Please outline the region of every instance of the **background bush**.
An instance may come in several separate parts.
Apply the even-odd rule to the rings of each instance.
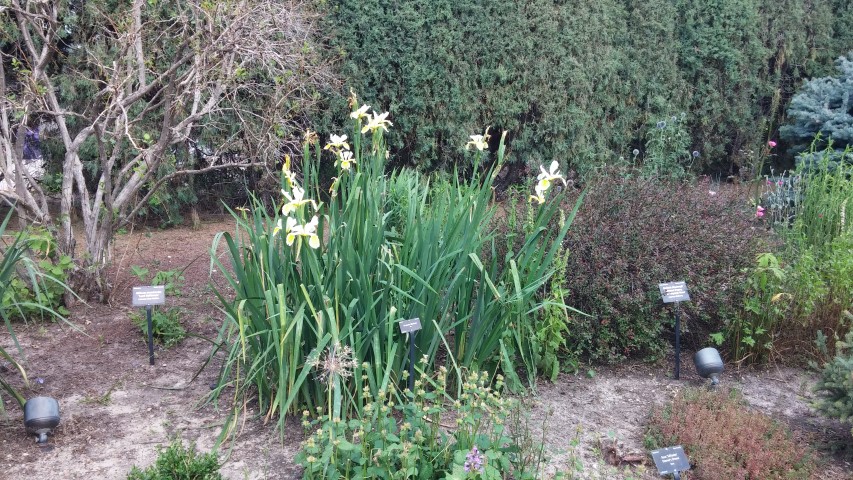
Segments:
[[[672,307],[661,303],[658,283],[685,280],[692,300],[681,304],[685,345],[692,348],[704,345],[710,333],[741,311],[745,275],[741,270],[753,263],[765,231],[754,219],[754,211],[747,206],[742,190],[729,185],[717,185],[706,182],[660,182],[614,170],[589,183],[587,195],[565,242],[570,253],[564,274],[566,279],[566,303],[593,316],[574,315],[567,331],[567,347],[573,356],[585,356],[597,361],[615,362],[631,355],[657,356],[670,340],[674,320]]]
[[[735,170],[754,161],[749,152],[758,151],[784,121],[785,109],[795,90],[805,78],[833,73],[832,62],[850,48],[853,7],[845,0],[712,0],[704,3],[685,0],[585,0],[574,2],[492,0],[446,0],[385,2],[356,0],[321,0],[330,50],[348,87],[377,102],[374,107],[390,111],[396,127],[388,141],[401,161],[432,169],[462,159],[460,148],[468,132],[485,125],[511,131],[507,144],[517,159],[536,165],[557,159],[585,169],[644,147],[649,127],[661,117],[690,113],[686,129],[694,142],[689,148],[703,153],[696,166],[722,171]],[[331,102],[341,107],[328,118],[342,118],[343,96]]]

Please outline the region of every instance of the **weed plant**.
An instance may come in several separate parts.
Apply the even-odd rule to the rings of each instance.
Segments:
[[[295,461],[305,468],[303,479],[347,478],[352,479],[455,479],[476,478],[496,480],[511,477],[521,480],[534,478],[544,461],[541,445],[523,441],[530,438],[529,428],[511,432],[507,429],[513,414],[518,415],[518,401],[502,396],[503,378],[498,375],[492,388],[488,374],[481,372],[472,372],[462,375],[461,394],[457,396],[448,390],[448,369],[441,366],[435,376],[422,375],[414,384],[414,391],[380,390],[376,396],[366,387],[362,393],[365,403],[361,414],[348,421],[328,414],[328,410],[318,409],[319,416],[312,421],[310,412],[303,411],[303,423],[307,437]],[[421,365],[426,366],[428,362],[424,357]]]
[[[152,313],[152,329],[154,341],[166,348],[176,345],[186,337],[187,333],[181,322],[184,315],[184,310],[179,307],[172,307],[167,309],[155,309]],[[131,320],[140,330],[143,337],[143,341],[147,343],[148,335],[148,326],[146,313],[136,311],[131,314]]]
[[[216,454],[212,452],[201,454],[196,451],[194,446],[185,447],[180,440],[175,440],[165,448],[158,447],[158,456],[154,464],[143,470],[134,465],[126,480],[219,480],[223,478],[219,471],[220,465]]]
[[[69,313],[64,304],[64,296],[67,291],[65,283],[69,274],[74,268],[73,262],[69,256],[59,254],[58,245],[50,232],[43,228],[32,226],[22,232],[19,244],[26,249],[26,267],[10,277],[8,284],[0,297],[1,308],[6,308],[13,319],[26,321],[37,318],[52,317],[51,311],[66,317]]]
[[[533,315],[545,305],[537,294],[554,272],[554,262],[577,209],[562,217],[560,196],[549,187],[562,180],[555,162],[548,171],[543,168],[532,200],[538,204],[528,232],[518,246],[499,256],[493,226],[492,185],[504,161],[503,140],[492,163],[487,151],[489,134],[471,136],[473,172],[468,179],[457,175],[437,185],[409,169],[386,174],[387,153],[383,135],[389,124],[386,114],[368,113],[368,105],[353,111],[352,135],[333,135],[322,148],[313,133],[307,133],[302,168],[298,173],[288,158],[282,169],[282,206],[270,213],[256,200],[251,210],[234,212],[237,231],[216,236],[212,252],[225,240],[233,268],[224,268],[213,253],[213,265],[224,274],[237,296],[218,294],[226,317],[219,339],[227,344],[227,360],[212,399],[216,399],[227,385],[236,388],[237,398],[256,393],[263,413],[282,422],[285,413],[330,403],[332,418],[344,418],[365,408],[364,387],[374,396],[397,383],[407,364],[407,337],[399,333],[398,321],[418,317],[423,327],[414,340],[416,357],[426,355],[430,368],[439,355],[451,357],[463,368],[501,368],[511,389],[520,389],[533,383],[536,373]],[[334,159],[337,172],[327,203],[320,202],[319,172],[324,153]]]
[[[809,451],[795,442],[785,427],[762,413],[751,411],[736,391],[727,392],[722,390],[687,389],[680,391],[669,405],[656,408],[652,413],[646,440],[646,448],[653,449],[679,444],[683,446],[693,465],[690,478],[701,480],[713,480],[743,478],[768,480],[781,479],[811,479],[815,466]]]

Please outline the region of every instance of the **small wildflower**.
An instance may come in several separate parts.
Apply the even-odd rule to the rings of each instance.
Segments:
[[[692,155],[694,158],[698,158],[700,155],[699,151],[694,151],[693,150]]]
[[[765,209],[761,206],[759,205],[756,210],[755,216],[757,217],[755,218],[761,218],[765,215],[764,214]]]
[[[673,116],[672,115],[671,120],[673,123],[677,121],[677,117],[676,116]]]
[[[373,132],[380,128],[387,132],[388,130],[386,126],[394,126],[391,122],[386,119],[390,112],[386,112],[378,115],[374,112],[371,117],[369,117],[368,123],[362,128],[361,132],[365,133],[369,131]]]
[[[657,128],[662,129],[666,128],[666,124],[667,125],[665,121],[659,121],[657,124]]]
[[[479,452],[478,448],[475,444],[471,450],[466,456],[466,460],[464,464],[464,469],[467,474],[473,471],[476,471],[483,474],[484,468],[484,456]]]
[[[632,152],[635,157],[639,155],[640,153],[641,152],[637,149],[634,149]]]
[[[767,143],[770,148],[774,148],[777,146],[777,142],[776,142],[773,140],[769,140]]]
[[[712,190],[709,190],[709,195],[713,196],[717,194],[717,192]]]

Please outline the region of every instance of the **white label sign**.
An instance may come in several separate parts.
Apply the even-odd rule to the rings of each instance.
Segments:
[[[161,305],[165,303],[165,286],[142,286],[140,287],[133,287],[132,292],[132,306],[142,306]]]

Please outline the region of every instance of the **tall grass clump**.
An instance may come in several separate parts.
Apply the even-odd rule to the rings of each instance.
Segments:
[[[776,255],[780,258],[774,269],[772,288],[754,292],[773,301],[753,302],[748,299],[753,320],[773,316],[780,320],[770,336],[757,346],[733,344],[734,350],[750,350],[761,358],[768,358],[772,350],[787,349],[812,359],[825,360],[833,356],[835,342],[843,339],[851,327],[842,312],[853,308],[853,223],[848,216],[853,209],[853,164],[835,161],[838,153],[830,148],[818,152],[813,146],[812,151],[802,156],[795,171],[776,179],[768,179],[756,215],[771,223],[785,244]]]
[[[399,333],[398,321],[418,317],[424,328],[416,334],[416,357],[426,356],[428,369],[441,357],[461,367],[505,371],[508,387],[518,389],[533,382],[536,373],[531,316],[544,306],[537,293],[553,273],[553,263],[575,214],[562,215],[560,195],[552,195],[551,184],[562,180],[555,163],[549,171],[542,170],[533,200],[539,204],[534,221],[520,246],[498,256],[493,226],[492,184],[505,159],[502,140],[493,162],[487,151],[489,134],[472,135],[466,147],[474,149],[472,173],[464,180],[458,172],[448,182],[437,184],[408,169],[386,174],[388,155],[384,135],[390,125],[386,114],[369,113],[366,105],[353,111],[351,135],[333,135],[323,148],[311,131],[306,136],[301,174],[286,160],[281,177],[282,205],[270,213],[257,199],[250,210],[235,212],[236,232],[218,235],[212,250],[223,240],[228,247],[231,269],[213,260],[235,291],[233,298],[218,291],[225,317],[221,333],[228,355],[212,398],[217,399],[228,385],[235,387],[235,406],[249,394],[256,394],[263,413],[282,422],[285,414],[302,408],[323,409],[337,419],[364,408],[363,388],[375,395],[402,379],[408,360],[407,337]],[[318,174],[324,155],[335,159],[337,175],[324,202]]]

